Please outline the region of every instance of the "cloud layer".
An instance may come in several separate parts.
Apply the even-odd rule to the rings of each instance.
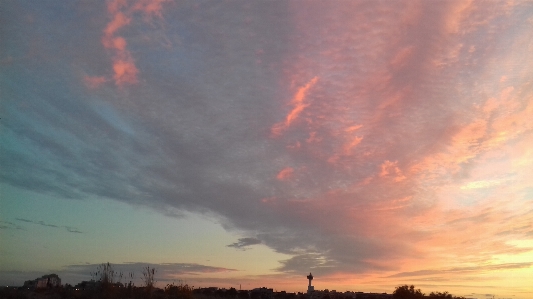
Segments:
[[[498,269],[509,264],[499,262],[496,255],[528,252],[510,241],[533,239],[532,173],[533,91],[531,27],[533,8],[530,2],[423,2],[402,1],[379,3],[373,1],[309,2],[304,9],[295,2],[168,3],[164,1],[113,1],[89,7],[83,2],[64,7],[5,4],[3,34],[8,42],[1,53],[2,117],[0,121],[2,138],[0,179],[19,188],[75,199],[97,196],[152,208],[168,215],[184,210],[220,219],[226,229],[247,236],[228,246],[240,249],[260,243],[293,257],[280,263],[279,272],[325,275],[366,274],[381,270],[390,273],[426,273],[424,269]],[[63,28],[81,28],[82,34]]]

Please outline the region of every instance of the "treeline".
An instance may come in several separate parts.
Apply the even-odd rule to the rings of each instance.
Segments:
[[[424,299],[428,298],[435,299],[467,299],[464,297],[458,296],[454,296],[446,291],[444,292],[432,292],[428,295],[425,295],[420,289],[416,289],[414,285],[403,285],[396,288],[392,295],[393,299]]]
[[[191,299],[195,298],[192,293],[192,288],[186,285],[168,285],[163,289],[155,289],[150,290],[145,287],[135,287],[137,286],[121,287],[111,286],[94,289],[76,290],[75,288],[67,286],[29,290],[22,288],[5,287],[0,289],[0,298],[5,299],[94,299],[181,299]]]
[[[98,266],[95,272],[90,273],[92,278],[90,281],[85,281],[73,286],[68,284],[61,286],[35,289],[6,287],[0,289],[0,298],[11,299],[24,299],[28,298],[49,299],[181,299],[381,299],[385,298],[400,299],[467,299],[463,297],[454,296],[446,292],[431,292],[428,296],[413,286],[404,285],[396,287],[392,295],[388,294],[356,293],[346,294],[326,291],[319,291],[311,296],[301,293],[272,292],[272,289],[261,288],[250,291],[243,291],[232,288],[228,289],[208,288],[196,289],[186,284],[167,284],[163,289],[155,287],[157,270],[148,266],[142,269],[141,286],[137,286],[132,282],[135,278],[133,273],[123,273],[115,270],[110,263],[105,263]]]
[[[141,286],[137,286],[133,283],[134,277],[134,273],[129,273],[125,274],[119,271],[116,271],[110,263],[105,263],[98,266],[95,272],[90,273],[92,278],[90,281],[83,281],[74,286],[67,284],[63,286],[30,289],[23,287],[18,288],[6,287],[0,289],[0,298],[4,299],[26,299],[30,298],[43,299],[194,299],[193,291],[193,287],[186,284],[167,284],[163,289],[155,288],[155,276],[157,272],[155,268],[146,267],[142,269]]]
[[[143,286],[134,286],[132,283],[124,284],[117,282],[107,282],[106,284],[105,279],[96,282],[93,286],[83,288],[83,282],[74,287],[69,285],[59,287],[30,290],[19,288],[0,288],[0,298],[13,299],[25,299],[29,298],[48,299],[98,299],[96,298],[109,299],[113,298],[122,299],[309,299],[313,298],[324,299],[382,299],[386,298],[399,299],[466,299],[463,297],[454,296],[447,292],[432,292],[427,295],[423,293],[418,289],[413,286],[404,285],[396,288],[392,295],[388,294],[364,293],[359,292],[353,295],[348,295],[341,293],[320,292],[320,296],[310,296],[300,293],[275,292],[270,294],[245,290],[209,288],[200,288],[196,289],[186,284],[168,284],[162,289],[144,284]]]

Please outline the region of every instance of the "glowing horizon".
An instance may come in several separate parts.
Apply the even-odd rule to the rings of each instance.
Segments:
[[[0,284],[16,284],[54,271],[69,284],[88,279],[87,269],[106,261],[128,270],[143,264],[161,268],[159,282],[187,281],[190,285],[249,288],[264,286],[279,290],[306,291],[308,272],[313,272],[316,289],[391,293],[397,285],[413,284],[424,292],[447,291],[458,296],[528,299],[533,293],[529,280],[533,275],[533,77],[533,3],[528,1],[400,1],[379,3],[371,1],[306,2],[305,7],[294,1],[262,2],[177,2],[162,0],[103,1],[96,3],[83,0],[75,2],[9,2],[1,4],[4,42],[0,52]]]

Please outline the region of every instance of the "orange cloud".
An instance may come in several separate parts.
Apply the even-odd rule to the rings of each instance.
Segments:
[[[520,103],[515,97],[515,89],[511,86],[502,89],[498,98],[490,98],[473,113],[473,117],[469,123],[465,124],[451,137],[450,142],[445,151],[438,152],[432,156],[428,156],[420,163],[412,167],[412,171],[416,173],[424,173],[431,176],[448,173],[456,173],[460,168],[460,164],[479,157],[487,153],[501,150],[508,142],[517,138],[529,130],[533,130],[533,125],[530,120],[530,116],[533,112],[533,99],[524,103]]]
[[[384,206],[373,209],[373,211],[385,211],[396,210],[404,208],[412,205],[411,201],[413,197],[411,196],[407,196],[399,199],[391,200],[385,205]]]
[[[111,21],[109,22],[104,30],[104,35],[102,39],[103,46],[114,51],[113,64],[113,69],[114,73],[113,77],[115,84],[120,86],[126,83],[132,84],[137,82],[137,78],[138,70],[134,63],[130,53],[126,48],[127,44],[126,40],[122,37],[116,37],[115,35],[118,30],[131,22],[131,18],[126,16],[120,9],[126,6],[126,2],[121,0],[117,0],[108,2],[108,12],[111,16]]]
[[[364,125],[353,125],[355,126],[351,126],[345,129],[345,132],[352,132],[357,130],[361,128]]]
[[[509,235],[516,236],[528,235],[531,222],[531,215],[527,212],[519,214],[513,212],[517,207],[517,201],[501,200],[495,200],[467,209],[460,210],[456,209],[445,211],[439,209],[413,220],[412,224],[422,221],[421,226],[427,229],[433,229],[438,232],[425,239],[420,239],[420,248],[433,248],[432,255],[441,255],[446,256],[455,255],[459,264],[472,259],[484,259],[491,262],[493,254],[515,250],[505,242]],[[513,217],[513,222],[506,221],[507,217]],[[435,250],[439,248],[446,248],[446,252]],[[521,207],[527,211],[530,207]],[[463,244],[470,244],[466,249]]]
[[[353,136],[353,133],[363,127],[363,125],[352,125],[338,132],[333,132],[332,135],[335,136],[341,135],[342,142],[337,149],[336,147],[334,154],[328,157],[327,160],[328,163],[335,164],[339,163],[341,158],[355,155],[354,148],[362,142],[363,138],[362,136]]]
[[[358,137],[358,136],[354,138],[348,143],[344,146],[344,151],[345,155],[349,155],[352,149],[360,143],[363,139],[363,137]]]
[[[112,6],[113,2],[110,2],[108,6],[108,13],[112,15],[112,20],[109,22],[104,30],[104,46],[108,47],[110,46],[106,42],[113,39],[114,34],[122,27],[129,24],[131,20],[123,13],[119,11],[115,11],[116,7]]]
[[[103,31],[102,44],[105,48],[113,51],[112,62],[113,60],[113,74],[112,78],[117,86],[122,86],[125,84],[134,84],[138,82],[138,77],[139,71],[135,64],[134,59],[127,47],[127,42],[125,38],[117,35],[120,29],[130,24],[135,13],[140,12],[148,19],[153,16],[161,17],[162,4],[168,0],[139,0],[133,3],[123,0],[112,0],[107,3],[107,11],[111,19]],[[91,84],[88,84],[91,88],[98,87],[99,84],[93,84],[97,81],[93,80]]]
[[[117,85],[121,85],[127,83],[132,84],[137,83],[138,79],[137,78],[138,70],[135,65],[132,58],[130,56],[126,56],[121,59],[116,60],[113,65],[114,75],[113,77]]]
[[[460,1],[452,4],[449,10],[445,20],[445,24],[446,30],[450,33],[456,33],[458,32],[462,22],[468,15],[471,11],[473,6],[473,0],[467,1]]]
[[[381,171],[379,175],[380,177],[384,178],[389,177],[393,177],[394,181],[397,182],[405,180],[406,178],[402,173],[398,166],[397,167],[398,161],[392,162],[388,160],[385,160],[381,165]]]
[[[285,121],[276,124],[272,127],[271,131],[273,135],[279,135],[290,126],[293,122],[305,108],[309,106],[309,104],[305,102],[305,98],[307,93],[309,89],[315,85],[318,80],[318,76],[313,78],[307,84],[299,89],[290,103],[295,107],[291,111],[287,116]]]
[[[294,169],[290,167],[286,167],[288,168],[285,168],[278,173],[277,178],[279,180],[288,180],[291,176],[292,178],[293,172],[294,174]]]

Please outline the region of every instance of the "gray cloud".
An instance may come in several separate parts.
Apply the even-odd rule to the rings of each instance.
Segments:
[[[170,43],[170,50],[147,43],[155,38],[145,33],[138,23],[122,29],[139,68],[140,84],[122,89],[106,84],[96,91],[83,86],[83,76],[105,74],[111,69],[101,48],[101,28],[85,35],[65,31],[60,28],[90,28],[94,18],[58,18],[50,8],[26,4],[15,7],[8,4],[4,31],[9,44],[7,51],[17,62],[5,65],[0,77],[8,117],[0,123],[6,142],[2,144],[0,179],[4,182],[28,190],[71,199],[99,197],[145,206],[164,212],[170,208],[217,216],[227,230],[243,230],[257,238],[244,238],[227,246],[239,249],[262,243],[278,252],[293,255],[277,270],[290,273],[310,269],[323,273],[342,271],[355,273],[384,268],[371,261],[420,255],[410,246],[433,232],[410,227],[408,221],[435,208],[436,188],[410,179],[394,181],[396,172],[380,178],[383,161],[394,162],[398,170],[409,171],[436,152],[446,152],[460,126],[472,120],[470,112],[479,92],[459,88],[476,85],[479,79],[476,72],[489,64],[500,42],[496,35],[506,29],[469,28],[482,36],[480,42],[467,36],[453,40],[441,25],[448,12],[446,2],[423,4],[419,19],[402,23],[410,13],[400,1],[386,10],[371,2],[345,2],[343,9],[354,14],[339,14],[338,9],[316,1],[303,11],[291,9],[288,2],[269,2],[220,4],[204,3],[198,10],[191,2],[166,10],[167,29],[160,32]],[[271,137],[271,126],[286,119],[291,110],[290,99],[315,75],[319,79],[306,98],[306,108],[282,136]],[[443,170],[422,174],[436,178],[438,185],[464,179],[477,161],[471,157],[454,176]],[[17,24],[27,12],[44,16],[33,25],[38,31]],[[446,51],[460,43],[473,43],[477,53],[462,50],[451,59]],[[35,54],[25,40],[42,41],[43,32],[58,43],[38,44],[39,52]],[[293,180],[283,181],[276,179],[277,174],[287,167],[294,169]],[[414,51],[400,64],[390,62],[403,48]],[[493,3],[475,12],[478,17],[499,9]],[[497,15],[504,27],[522,19],[506,17]],[[54,228],[59,226],[25,219],[17,220]],[[489,215],[481,215],[456,221],[480,221]],[[356,147],[349,146],[357,136],[364,138]],[[186,271],[187,264],[174,264],[175,269]],[[62,226],[70,232],[81,233],[77,228]],[[349,133],[348,128],[362,124],[361,128]],[[433,68],[437,62],[443,62],[440,69]]]
[[[39,221],[34,223],[44,226],[56,228],[59,228],[59,226],[51,224],[48,224],[43,221]]]
[[[75,228],[67,226],[63,226],[67,229],[68,232],[75,233],[84,233]]]
[[[262,243],[262,241],[256,238],[252,238],[249,237],[245,238],[239,238],[238,242],[233,243],[229,245],[226,246],[228,247],[232,247],[237,249],[246,250],[248,246],[260,244]]]
[[[156,270],[156,278],[158,282],[168,283],[185,277],[189,277],[204,273],[216,273],[233,272],[238,270],[229,268],[208,266],[194,263],[163,263],[159,264],[136,262],[131,263],[110,264],[117,274],[122,272],[124,280],[129,279],[129,275],[133,273],[134,282],[139,283],[142,276],[142,270],[148,266]],[[65,267],[57,272],[66,277],[79,280],[91,278],[90,273],[95,273],[101,264],[85,264],[81,265],[70,265]]]
[[[21,218],[15,218],[16,220],[29,223],[35,223],[31,220]]]

